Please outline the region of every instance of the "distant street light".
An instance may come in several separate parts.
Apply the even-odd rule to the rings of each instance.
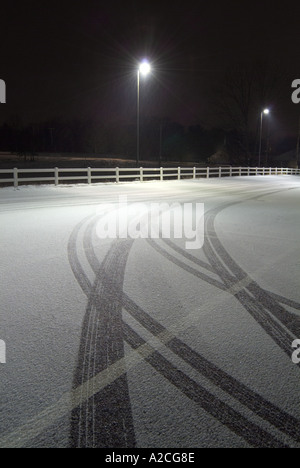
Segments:
[[[148,61],[147,60],[143,60],[143,61],[140,65],[137,71],[137,167],[138,167],[140,159],[140,114],[139,106],[140,108],[139,100],[140,89],[139,91],[140,85],[140,75],[146,76],[151,71],[151,67]]]
[[[262,131],[263,119],[263,115],[268,115],[270,111],[268,110],[270,109],[265,109],[261,112],[260,121],[260,133],[259,150],[259,158],[258,165],[260,168],[261,164],[261,156],[262,138]]]

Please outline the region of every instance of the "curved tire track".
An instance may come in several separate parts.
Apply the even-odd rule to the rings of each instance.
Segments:
[[[236,298],[264,330],[289,357],[291,356],[291,344],[294,339],[293,333],[298,331],[298,322],[297,317],[287,311],[262,289],[253,279],[243,290],[233,294]],[[214,225],[215,219],[221,210],[217,209],[207,214],[205,226],[206,237],[207,241],[203,248],[205,254],[209,260],[215,271],[228,289],[234,288],[235,283],[241,281],[249,277],[245,271],[234,261],[225,249],[218,238]],[[232,274],[235,278],[233,281]]]
[[[170,240],[168,239],[163,239],[161,240],[173,250],[178,253],[185,258],[195,264],[208,271],[214,273],[214,271],[210,264],[200,260],[196,257],[186,251]],[[296,310],[300,310],[300,303],[297,302],[278,294],[272,292],[265,289],[263,289],[264,292],[275,300],[280,304],[284,304]],[[171,254],[169,254],[165,251],[164,252],[167,254],[170,261],[176,260],[178,259]],[[215,286],[221,288],[219,289],[224,289],[224,285],[220,282],[218,286],[215,282]],[[164,249],[159,248],[160,253],[163,253],[163,250]],[[300,319],[296,315],[291,313],[297,317],[300,324]]]
[[[217,215],[226,208],[242,203],[246,200],[228,203],[216,209],[213,209],[206,213],[205,231],[206,239],[203,250],[209,262],[209,264],[194,258],[191,254],[184,252],[172,242],[164,240],[164,242],[176,251],[195,264],[205,269],[218,275],[222,282],[212,278],[186,264],[165,250],[152,240],[148,238],[148,243],[157,251],[171,262],[188,272],[214,286],[235,296],[244,307],[264,330],[289,357],[291,356],[291,344],[295,338],[300,334],[300,320],[298,316],[286,310],[278,301],[278,297],[287,305],[291,306],[295,305],[299,308],[299,304],[268,292],[262,288],[253,280],[240,292],[233,292],[235,284],[249,277],[245,271],[232,259],[219,240],[214,226],[214,222]],[[261,196],[269,196],[284,191],[288,189],[280,189],[247,198],[247,201],[261,198]]]
[[[261,417],[296,440],[300,440],[298,421],[262,398],[256,393],[252,391],[221,370],[198,354],[178,339],[174,337],[166,346],[215,384],[234,397]],[[204,405],[207,411],[216,417],[216,413],[211,409],[217,407],[221,421],[245,439],[245,427],[248,434],[246,439],[251,445],[258,446],[268,445],[274,446],[283,445],[259,427],[251,423],[229,407],[221,402],[215,397],[186,376],[183,379],[188,379],[190,387],[201,389],[200,393],[205,394],[205,402],[211,401],[210,412],[207,404]],[[167,330],[155,321],[134,303],[130,299],[127,295],[123,293],[123,306],[134,318],[153,334],[158,336]],[[154,349],[147,361],[152,365],[178,388],[182,388],[183,393],[187,394],[182,379],[181,373],[169,363],[167,367],[170,371],[162,373],[162,368],[166,368],[165,359]],[[97,275],[103,275],[103,271],[95,254],[91,239],[91,234],[93,225],[91,224],[86,231],[84,238],[84,244],[86,255],[92,268]],[[124,328],[124,337],[135,350],[145,342],[125,323]],[[229,425],[226,411],[230,413],[233,419]],[[174,373],[178,376],[172,380],[168,372]],[[199,394],[195,401],[200,405]],[[151,356],[155,352],[155,359]],[[191,398],[191,394],[186,395]],[[253,429],[256,434],[254,437]]]

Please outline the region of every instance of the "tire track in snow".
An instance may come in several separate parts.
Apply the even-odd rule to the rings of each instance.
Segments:
[[[276,301],[275,297],[269,294],[266,290],[262,288],[251,277],[251,280],[246,288],[255,298],[257,302],[261,304],[265,308],[293,333],[297,336],[300,336],[300,321],[297,316],[289,312]],[[215,227],[215,220],[220,211],[221,210],[216,210],[210,213],[207,225],[207,235],[211,245],[218,256],[232,273],[237,281],[242,281],[250,276],[237,264],[226,250],[218,238]],[[217,272],[225,278],[224,269],[221,270],[220,263],[218,263]],[[216,257],[215,254],[213,257],[215,262]],[[229,278],[226,274],[226,282]]]
[[[210,361],[195,351],[177,337],[170,337],[170,340],[164,343],[173,353],[177,355],[210,381],[229,395],[233,397],[260,417],[291,437],[296,441],[300,443],[300,421],[268,401],[239,381],[218,367]],[[141,325],[155,336],[159,338],[167,334],[169,331],[136,304],[124,293],[123,300],[124,307]]]
[[[122,295],[125,270],[129,253],[132,245],[132,241],[115,242],[105,258],[101,267],[101,273],[88,292],[87,287],[88,281],[80,264],[76,251],[79,232],[86,220],[75,228],[70,240],[69,249],[69,255],[72,259],[71,267],[78,282],[89,299],[83,325],[77,368],[75,373],[73,387],[77,388],[90,381],[99,373],[124,357],[124,344],[122,328]],[[72,447],[98,448],[105,447],[135,447],[135,437],[127,379],[126,368],[124,374],[117,379],[113,383],[97,394],[90,388],[86,386],[86,395],[82,395],[82,404],[72,412],[70,442]]]
[[[288,448],[288,446],[281,442],[254,423],[245,418],[245,417],[201,386],[183,372],[177,368],[158,352],[153,347],[151,352],[144,358],[150,365],[191,400],[233,432],[245,440],[250,446],[258,448]],[[126,341],[130,344],[133,349],[140,349],[147,343],[134,330],[124,323],[124,334]]]
[[[274,416],[272,422],[274,426],[287,433],[291,436],[298,440],[298,434],[295,434],[295,432],[294,428],[298,426],[295,424],[295,420],[293,420],[292,416],[288,424],[286,424],[286,422],[288,418],[285,416],[290,416],[288,415],[283,414],[285,413],[279,415],[278,408],[274,407],[272,404],[268,404],[270,405],[268,409],[270,410],[269,415],[274,414],[275,412],[275,419]],[[90,238],[90,232],[88,235],[85,235],[85,249],[87,257],[93,269],[96,269],[99,265],[100,264],[97,265],[98,261],[95,256],[94,258],[93,255],[92,250],[90,247],[88,241],[89,236]],[[203,261],[203,264],[199,265],[203,267],[204,268],[208,266]],[[219,285],[215,284],[216,287],[220,287],[220,284],[223,290],[222,283],[219,283]],[[250,396],[257,398],[257,394],[254,393]],[[153,322],[150,329],[151,330],[153,334]],[[263,417],[267,420],[268,420],[265,413],[262,417]],[[279,416],[276,420],[276,412],[277,412],[277,416],[280,415]],[[207,268],[210,272],[212,269],[208,267],[209,268]],[[127,305],[126,309],[128,310],[128,302]],[[201,278],[205,281],[204,277]],[[210,281],[212,279],[208,277]],[[282,425],[283,420],[285,421]],[[86,234],[87,234],[88,230],[87,229]],[[248,390],[245,386],[245,389]],[[253,407],[252,410],[254,411]],[[132,334],[131,337],[132,339]],[[248,396],[249,398],[249,393]],[[270,419],[269,420],[271,423]]]
[[[299,331],[298,324],[299,320],[295,315],[288,312],[271,296],[263,289],[236,263],[225,249],[218,238],[214,225],[216,217],[223,208],[210,211],[207,215],[205,225],[206,242],[203,248],[204,252],[214,269],[225,285],[227,289],[231,291],[236,298],[264,330],[289,357],[291,357],[291,344],[295,338],[294,333]],[[234,292],[235,283],[246,280],[245,290]]]
[[[214,221],[217,215],[225,209],[231,206],[237,205],[245,201],[258,199],[262,196],[268,196],[291,190],[292,189],[282,189],[274,191],[268,192],[236,202],[236,201],[223,205],[217,209],[213,209],[206,213],[205,232],[206,239],[203,250],[210,264],[194,258],[191,254],[185,252],[169,240],[162,239],[167,245],[187,259],[210,272],[212,271],[220,277],[222,283],[187,265],[179,259],[165,250],[150,238],[147,242],[158,252],[170,261],[181,268],[197,277],[206,281],[210,284],[235,296],[244,307],[284,352],[290,357],[291,353],[291,344],[296,337],[300,335],[300,320],[298,316],[288,311],[282,306],[278,300],[280,298],[282,302],[292,307],[295,306],[298,310],[300,305],[296,302],[268,292],[262,288],[232,259],[219,240],[214,225]],[[245,286],[244,291],[235,291],[236,284],[245,281]],[[275,316],[277,320],[273,320]],[[283,328],[280,323],[285,326]]]
[[[279,429],[295,439],[300,441],[300,434],[297,430],[298,424],[297,420],[262,398],[256,393],[252,391],[198,354],[177,338],[172,338],[169,342],[163,343],[170,349],[208,379],[245,405],[262,418],[269,422]],[[123,306],[137,321],[155,336],[159,337],[165,335],[167,330],[154,320],[134,303],[124,292],[123,294]],[[236,432],[243,437],[244,433],[241,429],[241,419],[243,427],[248,427],[249,434],[247,439],[249,443],[253,443],[253,426],[244,418],[226,405],[218,404],[218,409],[222,408],[221,420],[229,422],[223,412],[229,410],[235,416],[232,424],[227,427],[234,427]],[[101,269],[92,244],[90,228],[88,229],[84,238],[84,243],[86,255],[94,273],[99,275]],[[146,343],[142,339],[136,340],[137,334],[126,324],[124,325],[126,332],[124,337],[134,349],[136,349]],[[263,444],[262,440],[265,439],[265,444],[272,443],[277,447],[278,441],[255,425],[255,430],[262,438],[253,444],[259,446]],[[156,360],[149,360],[152,366],[154,361],[156,370],[160,369],[165,366],[157,363],[157,360],[165,360],[156,350]],[[211,408],[216,406],[216,397],[210,394]],[[181,375],[180,371],[169,364],[177,376]],[[179,383],[174,380],[170,382],[178,388],[181,388]],[[206,390],[202,388],[200,391],[207,395],[205,401],[209,400],[208,395]],[[190,378],[190,385],[201,387]],[[168,373],[162,374],[166,377]]]
[[[200,260],[180,247],[169,239],[162,239],[165,244],[173,250],[178,253],[185,258],[200,267],[214,274],[214,271],[210,264]],[[300,310],[300,303],[297,302],[278,294],[277,294],[265,289],[262,290],[269,296],[270,296],[280,304],[284,304],[288,306],[297,310]],[[225,289],[223,287],[224,285],[220,282],[218,286],[215,282],[215,286],[221,289]],[[171,260],[173,259],[178,260],[175,256],[169,253],[169,259]],[[160,249],[161,254],[163,249]]]

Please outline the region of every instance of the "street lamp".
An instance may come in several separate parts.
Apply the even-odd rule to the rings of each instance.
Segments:
[[[260,121],[260,133],[259,150],[259,158],[258,165],[260,168],[261,164],[261,156],[262,138],[262,131],[263,119],[263,115],[268,115],[270,111],[266,108],[261,112]]]
[[[140,89],[139,91],[140,85],[140,75],[145,76],[151,71],[151,67],[148,61],[147,60],[143,60],[140,64],[137,71],[137,166],[138,168],[140,157],[139,153],[140,147],[140,114],[139,106],[140,108],[139,100]]]

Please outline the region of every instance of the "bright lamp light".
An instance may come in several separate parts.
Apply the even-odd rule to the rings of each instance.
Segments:
[[[151,67],[148,61],[144,60],[140,65],[139,70],[142,75],[146,75],[150,72],[151,68]]]
[[[270,110],[269,112],[269,109],[264,109],[263,113],[264,111],[264,114],[269,114]]]

